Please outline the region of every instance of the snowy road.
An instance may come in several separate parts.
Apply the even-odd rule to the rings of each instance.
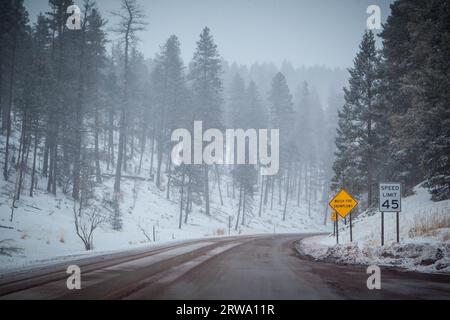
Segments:
[[[165,246],[145,251],[89,258],[78,262],[81,268],[81,290],[69,291],[66,286],[66,265],[49,266],[33,271],[0,278],[0,299],[7,299],[422,299],[450,299],[450,276],[414,273],[382,268],[381,280],[382,290],[367,290],[366,283],[367,277],[366,268],[361,266],[340,266],[312,261],[298,255],[294,248],[294,243],[307,235],[278,235],[276,236],[252,236],[200,240]]]

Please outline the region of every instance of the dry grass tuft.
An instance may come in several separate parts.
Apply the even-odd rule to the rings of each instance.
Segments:
[[[450,228],[450,212],[447,210],[442,210],[423,216],[414,216],[414,236],[418,236],[431,235],[435,234],[439,229]]]

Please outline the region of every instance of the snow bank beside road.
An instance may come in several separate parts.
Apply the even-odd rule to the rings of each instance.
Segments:
[[[385,246],[372,246],[362,243],[351,243],[336,245],[330,244],[330,239],[334,244],[334,238],[326,236],[317,236],[302,240],[301,242],[297,243],[297,250],[302,254],[311,256],[317,261],[327,262],[341,264],[356,264],[401,267],[411,271],[428,272],[450,273],[450,243],[433,244],[429,243],[415,243],[399,244],[395,243]]]
[[[432,202],[426,189],[419,185],[414,190],[414,195],[402,199],[402,211],[400,215],[400,244],[396,243],[396,232],[395,213],[385,213],[385,246],[381,246],[381,225],[379,212],[364,212],[353,221],[353,243],[350,243],[349,224],[345,225],[343,221],[339,221],[339,235],[340,245],[335,245],[336,239],[332,236],[319,236],[306,239],[297,245],[298,252],[311,256],[316,260],[342,264],[356,264],[390,266],[395,266],[415,271],[426,272],[450,273],[450,201]]]

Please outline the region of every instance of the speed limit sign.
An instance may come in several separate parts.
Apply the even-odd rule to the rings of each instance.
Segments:
[[[401,212],[401,183],[380,183],[379,188],[379,208],[380,212]]]
[[[396,227],[397,243],[401,242],[400,241],[399,214],[401,211],[401,183],[379,183],[379,209],[381,213],[381,245],[384,246],[384,212],[396,212]]]

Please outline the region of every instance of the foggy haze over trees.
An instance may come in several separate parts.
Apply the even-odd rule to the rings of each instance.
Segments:
[[[381,35],[383,48],[376,47],[375,33],[365,31],[353,66],[348,70],[323,66],[295,66],[287,60],[279,66],[273,63],[240,64],[226,61],[219,50],[220,40],[208,26],[199,31],[191,61],[183,61],[180,41],[176,34],[169,36],[155,56],[147,58],[140,50],[141,34],[147,28],[152,28],[138,0],[119,0],[113,15],[118,19],[114,25],[107,21],[108,12],[101,12],[93,0],[84,0],[80,6],[82,13],[81,30],[68,30],[66,8],[74,3],[70,0],[50,0],[46,11],[31,24],[23,0],[7,0],[0,3],[0,97],[2,178],[14,184],[11,219],[22,195],[33,197],[38,187],[54,195],[62,193],[73,198],[76,227],[92,225],[93,229],[83,231],[87,236],[86,248],[93,248],[91,234],[101,221],[107,219],[114,230],[120,230],[126,209],[122,204],[125,194],[120,183],[125,179],[143,180],[155,187],[162,201],[175,201],[179,207],[179,220],[175,222],[181,230],[197,205],[204,215],[212,216],[225,202],[233,202],[237,209],[233,214],[235,230],[249,222],[249,216],[256,220],[267,210],[282,208],[278,214],[285,220],[287,215],[300,215],[296,208],[306,203],[308,217],[316,214],[312,208],[318,204],[324,211],[331,192],[344,186],[369,207],[376,204],[376,185],[382,180],[394,178],[402,182],[406,192],[424,180],[435,200],[449,199],[450,185],[449,48],[448,38],[450,11],[445,2],[432,0],[423,9],[418,1],[397,1]],[[280,170],[276,176],[260,176],[260,167],[249,165],[174,165],[171,160],[171,134],[177,127],[192,130],[194,121],[203,120],[203,128],[280,129]],[[411,17],[416,10],[437,23]],[[113,180],[113,188],[100,195],[99,186],[105,186]]]

